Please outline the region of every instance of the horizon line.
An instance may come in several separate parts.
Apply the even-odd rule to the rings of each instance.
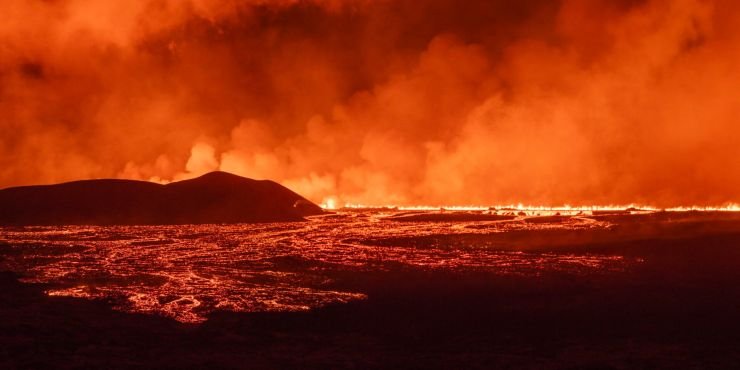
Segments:
[[[665,211],[669,212],[688,211],[709,211],[740,212],[740,204],[736,203],[728,203],[724,205],[701,206],[697,205],[687,206],[660,207],[645,205],[634,204],[616,205],[587,205],[573,206],[568,204],[553,206],[514,204],[482,205],[396,205],[390,204],[380,205],[376,205],[349,203],[339,206],[334,201],[324,201],[319,205],[324,209],[332,210],[353,209],[389,209],[411,211],[437,211],[441,210],[456,211],[561,211],[569,212],[588,211],[643,211],[650,212]]]

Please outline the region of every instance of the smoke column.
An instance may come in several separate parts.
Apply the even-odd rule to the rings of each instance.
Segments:
[[[643,204],[655,206],[720,205],[740,200],[740,4],[730,0],[565,0],[561,1],[445,0],[311,1],[147,0],[116,2],[104,0],[3,0],[0,9],[0,187],[86,178],[115,177],[168,182],[220,169],[248,177],[274,179],[317,202],[332,196],[342,202],[373,204]]]

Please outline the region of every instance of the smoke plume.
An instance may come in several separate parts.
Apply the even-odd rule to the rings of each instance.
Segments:
[[[370,204],[643,204],[656,206],[717,205],[740,201],[740,44],[740,4],[731,0],[564,0],[560,1],[448,0],[277,0],[142,0],[119,2],[100,0],[4,0],[0,6],[0,187],[86,178],[115,177],[168,182],[220,169],[248,177],[274,179],[317,202],[330,198],[343,202]]]

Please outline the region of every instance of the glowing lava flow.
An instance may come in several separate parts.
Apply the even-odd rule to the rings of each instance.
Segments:
[[[424,205],[370,205],[346,203],[341,207],[337,207],[335,199],[331,198],[322,203],[321,207],[328,210],[334,210],[341,209],[350,210],[373,209],[383,209],[403,211],[511,211],[534,212],[563,212],[567,213],[580,212],[604,212],[615,211],[656,212],[660,211],[677,212],[695,211],[712,212],[740,212],[740,204],[730,204],[722,206],[683,206],[664,208],[634,204],[624,205],[600,205],[578,206],[565,205],[559,206],[541,206],[517,204],[515,205],[497,205],[491,206],[469,205],[464,206],[454,205],[442,205],[438,206]]]
[[[492,248],[491,241],[511,231],[573,230],[606,230],[608,223],[577,217],[547,223],[509,222],[394,222],[383,219],[387,212],[369,212],[359,217],[353,212],[338,212],[335,216],[310,218],[307,222],[205,225],[115,226],[82,226],[7,228],[0,227],[0,270],[13,271],[23,276],[23,282],[48,284],[47,295],[93,299],[106,299],[118,310],[159,315],[189,323],[203,323],[213,311],[254,312],[277,311],[299,311],[368,298],[363,289],[348,282],[379,274],[419,271],[461,274],[478,273],[491,275],[534,276],[548,272],[573,274],[581,276],[624,271],[640,261],[617,255],[547,251],[525,251],[508,248]]]

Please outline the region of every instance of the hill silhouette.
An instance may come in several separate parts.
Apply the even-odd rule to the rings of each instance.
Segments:
[[[324,213],[321,208],[294,192],[272,181],[250,179],[223,172],[212,172],[200,177],[164,185],[143,181],[110,179],[77,181],[60,184],[16,187],[0,190],[0,225],[125,225],[233,223],[299,221],[305,216]]]

